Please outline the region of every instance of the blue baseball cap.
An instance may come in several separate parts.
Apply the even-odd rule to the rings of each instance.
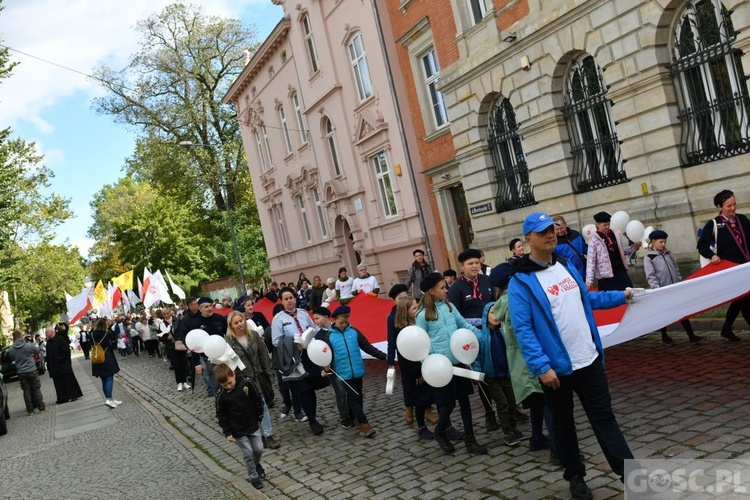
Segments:
[[[541,212],[533,212],[524,219],[523,226],[523,233],[525,236],[532,232],[541,232],[545,230],[549,227],[557,224],[549,215]]]

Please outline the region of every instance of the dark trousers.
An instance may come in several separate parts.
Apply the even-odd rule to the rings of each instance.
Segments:
[[[284,406],[287,409],[293,408],[294,415],[298,415],[301,411],[301,406],[299,400],[295,399],[293,395],[292,391],[288,382],[284,382],[280,373],[276,371],[278,385]]]
[[[317,401],[315,391],[312,387],[307,379],[303,379],[297,381],[287,382],[292,392],[292,397],[294,401],[298,401],[308,418],[308,421],[311,426],[317,422],[316,417],[316,411]]]
[[[485,413],[489,413],[493,411],[492,403],[490,399],[488,386],[486,382],[479,381],[481,382],[477,382],[480,399],[484,408]]]
[[[601,448],[613,472],[622,477],[624,473],[624,460],[634,458],[613,413],[607,379],[600,355],[591,365],[577,370],[568,376],[558,376],[561,385],[556,391],[543,386],[553,421],[554,442],[559,459],[564,468],[564,477],[567,481],[574,476],[585,476],[585,467],[581,461],[575,425],[573,393],[577,394]]]
[[[348,398],[349,390],[344,382],[336,376],[331,376],[330,379],[334,390],[337,408],[341,422],[347,422],[351,423],[355,417],[352,414],[349,407]]]
[[[83,351],[85,359],[87,360],[89,359],[89,355],[92,345],[90,341],[85,341],[87,342],[82,342],[80,343],[82,351]]]
[[[187,382],[187,362],[188,364],[187,356],[185,351],[177,351],[173,349],[166,351],[171,355],[172,364],[174,368],[175,379],[177,384],[183,383]]]
[[[734,322],[740,313],[741,313],[748,324],[750,324],[750,296],[746,296],[731,302],[727,310],[724,324],[721,331],[731,330]]]
[[[363,409],[363,395],[362,391],[363,387],[363,382],[361,377],[359,378],[351,379],[346,381],[348,385],[344,385],[346,392],[347,405],[350,414],[361,424],[366,424],[368,421]]]
[[[552,442],[552,454],[556,456],[556,449],[554,443],[554,424],[552,415],[546,402],[546,396],[542,393],[533,393],[524,400],[524,407],[529,408],[529,417],[531,429],[531,441],[540,442],[543,438],[543,425],[547,426],[549,437]]]
[[[138,336],[133,336],[135,337],[131,337],[131,344],[133,353],[137,356],[139,356],[140,346],[143,343],[138,341],[140,341],[140,337]]]
[[[41,390],[41,385],[37,371],[34,368],[34,371],[22,373],[17,373],[22,391],[27,412],[32,413],[36,407],[37,408],[43,411],[45,407]]]
[[[511,380],[510,378],[486,378],[484,384],[489,396],[496,403],[498,420],[502,431],[506,434],[517,429],[516,412],[516,403]]]

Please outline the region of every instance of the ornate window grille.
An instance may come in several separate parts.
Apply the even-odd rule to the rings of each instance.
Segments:
[[[501,97],[494,102],[490,111],[489,122],[488,141],[492,154],[495,173],[496,194],[495,201],[495,208],[498,213],[536,204],[520,137],[518,133],[519,128],[513,108],[508,99]]]
[[[690,166],[750,152],[750,129],[748,116],[750,109],[746,79],[741,62],[742,51],[731,47],[737,36],[732,24],[729,13],[717,0],[702,0],[688,4],[676,27],[671,70],[680,105],[679,118],[682,124],[680,147],[680,156],[683,166]]]
[[[624,170],[620,147],[611,112],[612,102],[605,97],[608,89],[600,69],[591,55],[585,55],[571,63],[566,80],[563,112],[568,129],[574,163],[572,178],[572,185],[574,192],[581,193],[599,189],[629,181]]]

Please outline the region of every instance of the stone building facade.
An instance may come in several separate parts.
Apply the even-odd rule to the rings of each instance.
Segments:
[[[285,16],[253,56],[224,99],[234,106],[242,125],[241,131],[266,243],[272,277],[278,281],[296,281],[300,271],[311,276],[336,277],[339,266],[345,266],[354,277],[357,264],[363,261],[386,293],[389,286],[403,279],[412,260],[412,249],[425,247],[426,239],[438,242],[435,219],[430,209],[423,181],[419,187],[406,151],[374,13],[370,4],[359,0],[303,0],[295,2],[273,0],[284,7]],[[442,259],[439,245],[431,245],[434,259]]]
[[[592,222],[592,215],[601,210],[626,210],[633,218],[668,231],[670,247],[679,260],[697,260],[697,231],[715,212],[711,198],[725,187],[737,192],[740,213],[750,205],[750,171],[746,154],[750,149],[750,107],[745,76],[749,74],[750,2],[739,0],[555,0],[392,0],[391,10],[418,11],[430,26],[434,40],[450,37],[458,50],[458,58],[452,63],[442,62],[439,89],[444,97],[456,159],[428,172],[444,226],[452,222],[450,188],[460,182],[465,192],[474,238],[471,245],[485,250],[491,263],[508,258],[507,241],[521,234],[521,221],[532,210],[564,215],[574,229]],[[455,26],[442,26],[436,34],[436,4],[450,5]],[[394,32],[405,31],[393,21]]]

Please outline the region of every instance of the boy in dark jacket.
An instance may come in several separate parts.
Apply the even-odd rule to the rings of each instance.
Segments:
[[[265,472],[260,462],[260,458],[264,450],[259,424],[263,417],[263,400],[251,382],[242,377],[237,377],[232,369],[225,364],[214,366],[214,373],[221,387],[216,396],[216,415],[223,432],[229,442],[235,442],[241,449],[248,473],[248,480],[256,489],[260,489],[264,486],[260,478],[265,478]]]

